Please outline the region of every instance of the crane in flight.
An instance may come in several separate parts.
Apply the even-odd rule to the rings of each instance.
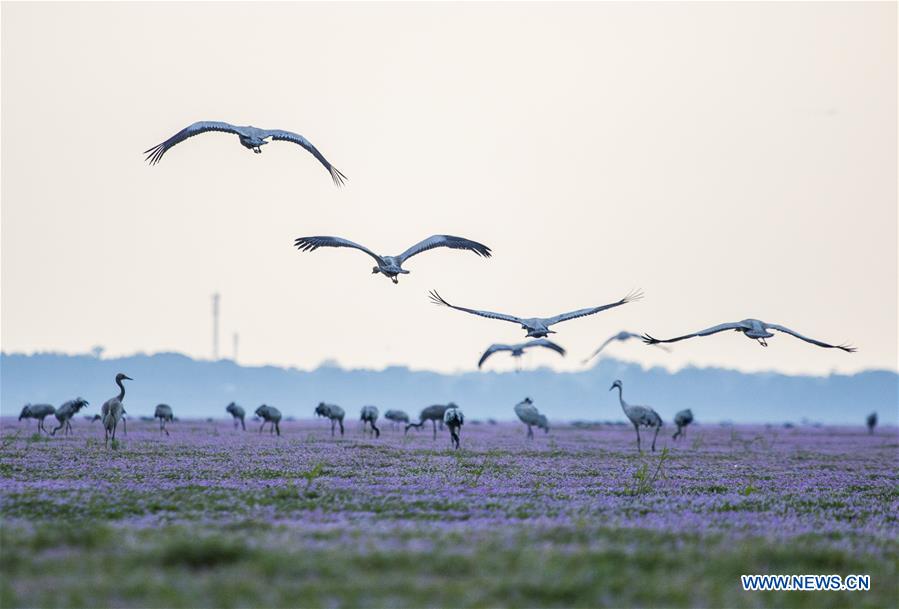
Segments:
[[[768,323],[757,319],[748,318],[738,322],[724,323],[696,332],[668,339],[657,339],[648,334],[643,335],[643,341],[647,344],[671,343],[695,337],[707,336],[729,330],[743,333],[746,337],[758,341],[761,346],[768,347],[766,340],[774,336],[771,330],[789,334],[799,339],[823,348],[834,348],[849,352],[855,352],[856,348],[847,344],[833,345],[803,335],[782,325]]]
[[[530,338],[544,338],[555,331],[548,329],[554,324],[590,315],[631,302],[641,299],[643,295],[641,291],[632,292],[620,300],[613,303],[574,311],[544,318],[539,317],[523,318],[502,313],[471,309],[450,304],[433,289],[430,294],[432,303],[487,318],[502,320],[518,324],[527,332],[526,336]]]
[[[624,331],[622,331],[612,336],[605,341],[596,349],[592,355],[582,361],[582,364],[585,364],[595,357],[598,356],[601,351],[613,341],[620,341],[622,342],[627,341],[633,338],[641,338],[640,334]],[[667,352],[671,349],[663,345],[654,345]]]
[[[450,235],[433,235],[412,246],[397,256],[379,255],[366,247],[352,241],[338,237],[326,236],[320,236],[300,237],[295,240],[295,246],[301,251],[313,251],[321,247],[346,247],[361,250],[373,258],[377,264],[372,270],[372,274],[382,274],[391,279],[394,284],[398,283],[398,274],[407,274],[411,272],[402,268],[403,263],[411,257],[434,248],[443,247],[472,251],[478,255],[487,258],[491,256],[490,248],[480,243],[467,239]]]
[[[342,186],[347,177],[334,167],[311,142],[301,135],[288,131],[256,128],[252,126],[236,126],[225,122],[215,121],[199,121],[188,126],[163,142],[145,151],[146,156],[145,160],[152,165],[157,164],[169,149],[193,136],[211,131],[215,131],[236,134],[241,145],[257,154],[262,153],[261,146],[268,144],[267,140],[292,142],[301,146],[314,156],[326,169],[337,187]]]
[[[547,339],[537,339],[527,342],[515,344],[492,344],[482,355],[478,363],[479,370],[486,360],[495,353],[502,351],[510,351],[512,357],[516,359],[519,363],[520,370],[520,359],[524,354],[524,350],[533,347],[542,347],[550,349],[558,353],[559,355],[564,356],[566,352],[564,348],[557,344]]]

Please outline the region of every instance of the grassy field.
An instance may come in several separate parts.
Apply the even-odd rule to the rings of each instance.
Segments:
[[[151,423],[132,422],[116,449],[104,449],[100,425],[77,420],[75,436],[50,438],[34,434],[34,424],[3,419],[0,443],[0,574],[0,603],[3,607],[86,606],[145,607],[247,606],[400,607],[672,606],[897,607],[899,483],[896,430],[882,430],[872,437],[860,429],[696,426],[679,443],[660,435],[658,453],[637,454],[632,429],[624,427],[558,428],[529,442],[521,425],[465,425],[461,451],[450,451],[448,433],[383,431],[380,440],[364,436],[351,424],[345,437],[332,439],[325,422],[285,422],[282,437],[233,430],[229,422],[179,421],[171,426],[172,436],[161,436]],[[869,592],[743,592],[739,575],[752,574],[871,574],[872,588]]]

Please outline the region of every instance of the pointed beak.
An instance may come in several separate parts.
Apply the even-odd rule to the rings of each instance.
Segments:
[[[127,380],[134,380],[130,377],[126,376],[122,377]]]

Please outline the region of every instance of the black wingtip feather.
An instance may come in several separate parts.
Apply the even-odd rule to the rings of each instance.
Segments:
[[[335,167],[331,166],[329,170],[333,181],[335,185],[339,188],[345,185],[345,182],[349,179]]]
[[[650,345],[656,344],[660,342],[662,342],[657,339],[656,339],[647,333],[644,333],[641,337],[641,338],[645,344]]]
[[[435,304],[445,306],[450,306],[448,302],[443,299],[436,290],[431,290],[429,293],[432,303]]]

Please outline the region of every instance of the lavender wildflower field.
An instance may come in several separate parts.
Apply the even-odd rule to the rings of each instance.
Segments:
[[[693,426],[684,441],[672,442],[670,427],[659,439],[660,452],[636,454],[633,429],[625,426],[559,427],[528,442],[521,424],[465,425],[461,451],[451,451],[446,431],[433,441],[429,430],[404,434],[385,425],[380,439],[370,439],[351,422],[344,438],[332,438],[326,421],[283,422],[281,437],[233,430],[230,421],[177,421],[168,438],[153,423],[133,421],[115,449],[105,450],[100,425],[76,420],[74,436],[52,438],[34,433],[34,423],[3,419],[0,446],[2,607],[301,606],[345,607],[590,606],[884,607],[897,605],[899,482],[896,429],[881,429],[871,437],[863,428]],[[871,574],[870,592],[743,592],[738,577],[754,573]]]

